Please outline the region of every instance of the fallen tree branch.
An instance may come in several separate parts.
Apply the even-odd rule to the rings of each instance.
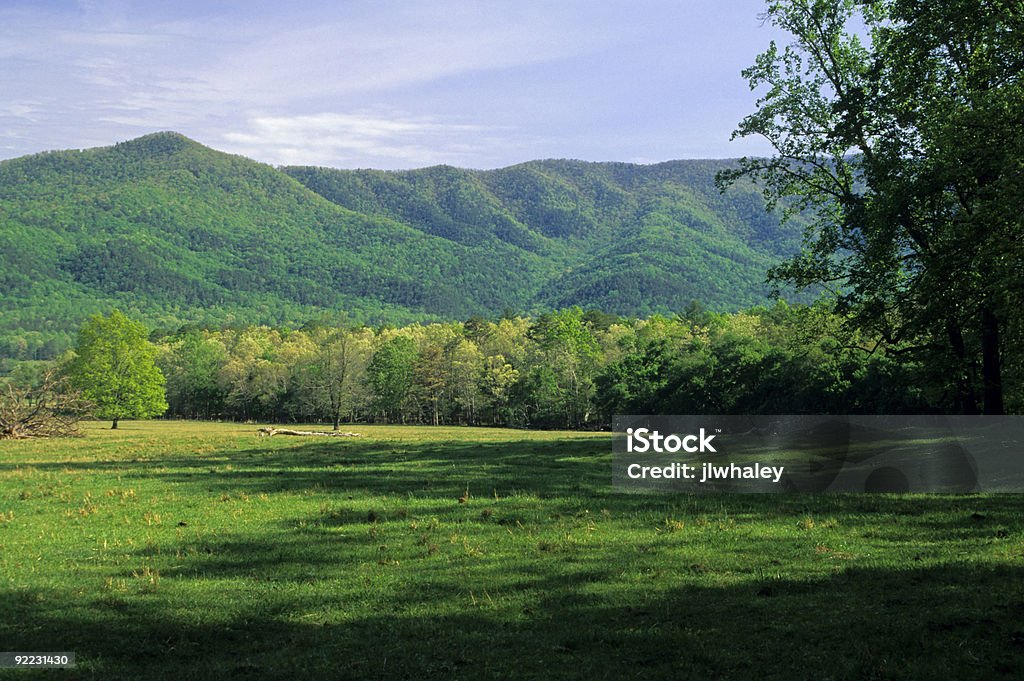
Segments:
[[[78,423],[91,405],[79,393],[68,387],[67,381],[54,370],[47,370],[37,386],[16,386],[8,382],[0,382],[0,439],[20,439],[79,436]]]
[[[280,429],[272,427],[259,428],[259,437],[270,437],[276,435],[305,436],[345,437],[360,437],[360,433],[333,431],[301,431],[289,429]]]

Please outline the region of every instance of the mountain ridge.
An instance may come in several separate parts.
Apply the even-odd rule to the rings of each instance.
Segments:
[[[327,310],[346,312],[354,322],[398,323],[541,311],[574,304],[632,316],[677,311],[695,299],[714,309],[737,309],[767,301],[764,270],[797,248],[800,230],[766,213],[755,188],[741,186],[722,196],[713,185],[714,174],[734,161],[669,161],[651,165],[547,159],[491,170],[467,170],[444,165],[404,171],[348,170],[309,166],[273,166],[212,149],[177,133],[164,131],[102,148],[43,152],[0,162],[0,356],[51,356],[68,345],[83,316],[117,307],[157,328],[172,329],[183,324],[299,324]]]

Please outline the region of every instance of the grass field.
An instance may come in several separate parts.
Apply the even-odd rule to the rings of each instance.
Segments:
[[[76,669],[5,671],[17,679],[293,678],[444,679],[513,678],[645,679],[956,679],[1021,678],[1024,664],[1024,496],[709,496],[612,494],[609,435],[456,428],[355,426],[362,439],[256,438],[256,426],[178,422],[124,422],[117,432],[92,423],[84,439],[0,443],[0,651],[75,651]]]

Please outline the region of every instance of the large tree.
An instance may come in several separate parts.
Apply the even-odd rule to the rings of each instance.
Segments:
[[[349,413],[359,398],[361,385],[365,381],[366,369],[370,354],[370,344],[364,333],[343,328],[320,327],[309,330],[310,340],[316,348],[300,369],[299,390],[318,414],[324,414],[330,420],[335,431],[339,430],[342,418]]]
[[[145,418],[162,414],[168,407],[165,397],[165,378],[155,362],[156,348],[149,342],[146,327],[130,319],[116,309],[108,316],[94,315],[85,322],[79,332],[74,356],[66,368],[72,384],[95,405],[93,412],[97,417],[112,420],[112,430],[117,428],[120,418]]]
[[[583,312],[578,306],[541,315],[529,330],[528,337],[535,342],[541,358],[541,372],[536,375],[534,385],[539,391],[555,398],[555,404],[549,405],[560,409],[564,415],[562,425],[577,429],[590,420],[589,408],[593,390],[593,379],[599,357],[600,347],[589,324],[585,321]]]
[[[777,0],[768,4],[765,20],[793,35],[792,44],[780,49],[774,42],[744,74],[753,89],[763,89],[757,111],[742,121],[735,135],[761,135],[777,152],[770,158],[743,159],[740,169],[720,177],[726,184],[747,175],[760,183],[770,204],[809,217],[803,252],[771,273],[774,280],[802,286],[823,285],[831,291],[836,309],[856,325],[870,330],[895,350],[917,358],[933,369],[933,380],[945,385],[952,408],[967,413],[977,411],[979,393],[985,413],[1003,413],[1005,355],[1018,345],[1006,336],[1020,330],[1021,288],[1021,218],[1024,208],[1021,177],[1024,160],[1024,4],[1019,0]]]
[[[373,355],[367,368],[367,380],[374,393],[376,406],[389,420],[400,420],[404,424],[413,406],[417,364],[420,357],[414,341],[409,336],[397,335],[381,344]]]

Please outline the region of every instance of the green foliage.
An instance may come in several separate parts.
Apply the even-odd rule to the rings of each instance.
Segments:
[[[309,332],[309,339],[314,348],[296,362],[296,391],[298,402],[316,413],[325,413],[337,431],[344,415],[351,412],[364,394],[362,387],[371,350],[368,334],[343,328],[313,327]]]
[[[205,337],[199,331],[193,330],[185,333],[176,344],[173,353],[168,361],[168,352],[164,352],[160,362],[164,374],[169,378],[166,388],[167,397],[172,413],[196,418],[202,416],[210,417],[221,413],[224,399],[218,384],[218,372],[227,360],[227,352],[223,345]]]
[[[382,344],[374,354],[367,369],[368,380],[377,397],[376,405],[388,418],[406,421],[410,410],[413,394],[416,364],[419,357],[415,343],[408,336],[398,335]]]
[[[571,307],[531,319],[518,317],[496,321],[473,318],[464,323],[410,325],[399,329],[334,326],[338,321],[322,320],[298,330],[252,327],[214,331],[188,330],[159,342],[159,363],[168,377],[167,394],[173,416],[203,418],[332,423],[382,420],[405,423],[510,425],[535,428],[605,428],[616,413],[921,413],[950,411],[955,407],[948,394],[927,389],[930,367],[878,350],[876,339],[847,331],[841,319],[823,307],[779,305],[732,314],[708,312],[695,305],[674,318],[624,319]]]
[[[80,329],[74,356],[65,369],[72,383],[94,406],[93,412],[96,417],[112,420],[115,429],[120,419],[145,418],[162,414],[169,408],[164,395],[165,378],[155,363],[156,349],[147,339],[147,331],[142,324],[131,320],[116,310],[108,316],[97,315],[90,318]]]
[[[624,351],[618,360],[608,363],[597,377],[595,401],[604,419],[616,414],[897,413],[920,413],[949,410],[953,405],[938,395],[923,396],[918,387],[926,367],[894,358],[883,353],[869,353],[872,343],[862,338],[843,334],[841,320],[820,308],[791,307],[781,304],[771,308],[754,310],[746,314],[724,315],[698,313],[697,319],[651,320],[637,324],[636,332],[619,339]]]
[[[170,414],[177,417],[274,422],[329,423],[377,421],[432,424],[501,425],[536,428],[606,428],[614,414],[703,413],[745,414],[768,413],[943,413],[957,410],[953,396],[937,387],[932,366],[886,350],[878,338],[848,328],[847,322],[823,305],[809,306],[778,304],[741,313],[715,313],[692,304],[677,317],[623,318],[571,308],[531,318],[516,317],[490,321],[477,317],[462,323],[415,324],[397,329],[346,326],[343,320],[322,318],[298,330],[251,327],[217,330],[186,329],[157,341],[157,364],[167,378],[166,393]],[[45,368],[46,363],[30,362],[12,366],[12,376],[25,383]],[[1020,404],[1021,395],[1010,392],[1011,404]]]
[[[970,0],[930,3],[913,0],[835,1],[829,0],[779,0],[768,3],[767,20],[792,35],[793,43],[782,48],[773,43],[744,74],[753,88],[765,88],[756,112],[742,121],[736,135],[762,135],[776,148],[774,158],[744,159],[739,168],[724,171],[723,181],[752,177],[762,185],[769,206],[778,203],[808,220],[803,252],[772,271],[776,282],[834,287],[833,308],[852,324],[935,369],[930,383],[949,394],[960,412],[1002,413],[1005,393],[1020,394],[1021,230],[1024,207],[1020,168],[1024,160],[1024,13],[1019,2]]]
[[[393,324],[496,315],[507,309],[532,314],[575,305],[631,315],[672,312],[695,298],[715,309],[737,309],[766,301],[765,270],[798,247],[798,229],[780,226],[750,185],[721,196],[711,180],[728,162],[688,161],[647,166],[559,161],[534,162],[493,172],[439,167],[406,172],[350,171],[309,168],[275,168],[209,149],[174,133],[159,133],[107,148],[46,153],[0,163],[0,357],[51,360],[73,344],[73,332],[87,316],[117,308],[165,334],[187,325],[210,328],[251,325],[297,326],[325,311],[344,310],[354,323]]]
[[[541,357],[543,371],[533,376],[539,389],[543,391],[543,399],[539,400],[548,411],[560,412],[565,415],[558,420],[573,428],[579,428],[590,420],[589,407],[592,395],[592,378],[597,365],[600,348],[590,326],[584,323],[584,315],[579,306],[543,315],[539,317],[529,331],[528,338],[534,341]]]

